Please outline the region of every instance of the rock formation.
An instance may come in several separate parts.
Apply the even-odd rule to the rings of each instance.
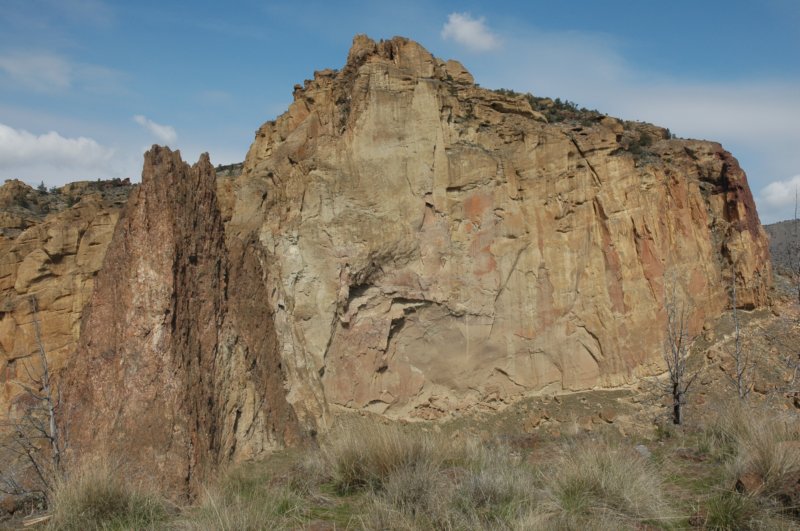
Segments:
[[[87,199],[30,227],[18,215],[7,224],[17,236],[0,240],[0,344],[7,404],[14,373],[13,360],[34,347],[19,340],[30,317],[14,299],[39,292],[48,352],[59,362],[64,399],[61,421],[69,434],[71,457],[104,452],[126,456],[141,476],[186,494],[218,463],[249,458],[286,444],[298,444],[343,410],[369,411],[397,419],[435,419],[477,408],[492,408],[526,395],[615,386],[661,371],[667,293],[690,309],[690,329],[695,332],[727,308],[732,278],[741,307],[764,305],[771,280],[768,246],[744,174],[734,157],[715,143],[672,138],[666,129],[583,112],[553,101],[480,88],[461,63],[436,59],[419,45],[400,37],[378,43],[359,35],[341,71],[323,70],[295,90],[289,111],[259,129],[240,175],[234,167],[218,182],[207,156],[191,168],[169,149],[154,147],[146,156],[142,181],[121,212]]]
[[[63,373],[64,406],[61,421],[68,434],[72,459],[94,454],[125,455],[142,477],[155,479],[174,493],[189,492],[220,461],[251,457],[282,444],[299,442],[301,435],[285,398],[281,368],[269,306],[260,303],[265,297],[259,256],[252,249],[236,242],[230,249],[226,247],[223,224],[217,204],[215,174],[206,154],[191,169],[176,152],[155,146],[146,154],[141,186],[133,192],[123,212],[96,283],[88,314],[84,320],[76,355]]]
[[[246,159],[228,232],[256,237],[267,256],[270,300],[290,382],[289,398],[300,411],[308,404],[371,411],[395,418],[430,418],[527,394],[618,385],[660,370],[665,323],[664,295],[674,290],[691,308],[691,328],[695,331],[726,308],[731,274],[736,274],[739,302],[747,307],[764,303],[770,279],[767,245],[744,174],[735,159],[716,143],[671,139],[664,129],[597,116],[587,122],[550,123],[525,97],[478,88],[460,63],[439,61],[416,43],[400,38],[379,43],[357,36],[342,71],[322,71],[294,90],[294,102],[284,115],[260,128]]]
[[[35,354],[37,348],[32,327],[30,297],[35,296],[38,302],[43,344],[47,352],[50,366],[57,372],[74,352],[84,308],[92,293],[94,278],[101,266],[122,206],[130,189],[130,182],[112,181],[72,183],[53,193],[39,192],[19,181],[11,180],[0,186],[0,411],[6,413],[14,409],[14,401],[22,392],[19,383],[30,384],[25,364],[34,375],[38,369]]]

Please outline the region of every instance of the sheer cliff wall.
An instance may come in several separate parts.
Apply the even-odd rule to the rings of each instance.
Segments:
[[[690,308],[690,328],[695,332],[730,306],[728,292],[734,277],[740,307],[765,305],[771,280],[768,245],[744,173],[733,156],[716,143],[672,138],[665,129],[593,114],[548,122],[547,101],[480,88],[459,62],[438,60],[420,46],[401,37],[378,43],[359,35],[341,71],[323,70],[296,90],[288,112],[259,128],[240,175],[217,176],[206,155],[191,168],[169,149],[155,147],[146,155],[142,181],[127,201],[92,195],[58,212],[28,220],[13,208],[2,209],[0,245],[0,353],[3,362],[1,408],[13,411],[33,352],[29,296],[38,296],[44,344],[61,384],[60,420],[68,433],[71,459],[102,453],[127,456],[141,475],[188,494],[219,463],[255,457],[285,445],[304,444],[339,411],[369,411],[395,419],[434,419],[539,393],[613,387],[661,371],[667,292]],[[13,182],[0,189],[0,198],[33,193]]]

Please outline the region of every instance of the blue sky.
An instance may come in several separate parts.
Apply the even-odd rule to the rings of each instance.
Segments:
[[[410,1],[271,2],[263,1],[196,2],[83,0],[0,0],[0,177],[53,185],[80,179],[129,176],[138,181],[142,152],[152,143],[168,143],[191,160],[208,150],[214,163],[241,162],[259,125],[286,110],[294,84],[312,76],[314,69],[342,67],[353,36],[363,32],[376,39],[402,35],[418,41],[439,57],[460,59],[482,86],[529,91],[537,95],[566,98],[618,117],[655,122],[682,136],[718,140],[738,157],[748,174],[764,223],[793,216],[795,188],[800,185],[800,3],[796,0],[623,1],[616,0],[452,2]]]

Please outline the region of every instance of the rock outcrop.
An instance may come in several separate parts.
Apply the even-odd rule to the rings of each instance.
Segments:
[[[136,473],[169,489],[174,494],[191,493],[199,480],[220,461],[249,457],[286,443],[298,444],[302,436],[285,397],[281,367],[269,306],[260,303],[265,297],[261,262],[253,250],[236,242],[230,250],[226,247],[223,223],[217,203],[215,173],[206,154],[191,168],[181,160],[179,153],[155,146],[146,155],[141,185],[133,192],[123,212],[99,274],[74,358],[61,374],[64,406],[60,420],[69,436],[69,449],[72,460],[95,454],[122,455],[136,466]]]
[[[285,114],[259,128],[237,183],[237,198],[228,230],[233,237],[255,238],[266,256],[269,299],[289,379],[289,399],[303,416],[322,418],[327,407],[372,411],[395,418],[435,418],[468,408],[511,400],[521,395],[619,385],[661,370],[665,319],[665,292],[674,293],[690,307],[693,332],[727,308],[731,274],[736,276],[738,303],[748,307],[764,304],[771,277],[768,248],[745,177],[736,160],[716,143],[674,139],[664,129],[594,115],[588,122],[549,123],[525,96],[479,88],[459,62],[438,60],[416,43],[400,38],[378,43],[359,35],[342,71],[322,71],[294,90],[294,102]]]
[[[255,457],[286,444],[301,444],[342,410],[369,411],[397,419],[435,419],[477,408],[493,408],[526,395],[615,386],[661,371],[668,295],[689,308],[689,328],[695,333],[729,306],[728,290],[735,279],[740,307],[764,305],[771,280],[768,246],[744,174],[734,157],[715,143],[672,138],[666,129],[561,107],[559,102],[480,88],[460,62],[438,60],[416,43],[399,37],[378,43],[359,35],[342,71],[324,70],[296,89],[289,111],[260,128],[241,171],[232,166],[219,181],[206,155],[192,168],[167,148],[154,147],[146,156],[142,182],[121,210],[98,195],[55,213],[13,210],[0,240],[0,336],[5,404],[10,404],[20,370],[14,361],[33,352],[27,296],[37,294],[47,350],[59,375],[63,401],[59,419],[69,436],[70,459],[100,453],[126,456],[141,477],[155,480],[174,493],[189,494],[216,464]],[[5,195],[16,198],[33,194],[14,183]]]
[[[95,276],[101,267],[121,209],[131,188],[130,183],[122,181],[110,181],[74,183],[51,193],[38,191],[16,180],[10,180],[0,187],[0,413],[14,413],[16,399],[22,394],[21,384],[30,385],[30,375],[38,375],[37,346],[34,335],[30,298],[35,297],[38,304],[43,346],[47,353],[50,366],[56,373],[74,353],[84,308],[92,293]]]

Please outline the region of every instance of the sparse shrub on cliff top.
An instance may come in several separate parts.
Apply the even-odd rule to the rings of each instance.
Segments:
[[[537,97],[530,93],[522,93],[509,89],[501,88],[492,90],[498,94],[509,97],[524,97],[535,111],[542,113],[547,119],[548,123],[554,123],[565,122],[589,126],[601,119],[604,115],[595,109],[589,109],[585,107],[579,107],[576,103],[569,100],[562,100],[558,98],[553,99],[541,97]]]

